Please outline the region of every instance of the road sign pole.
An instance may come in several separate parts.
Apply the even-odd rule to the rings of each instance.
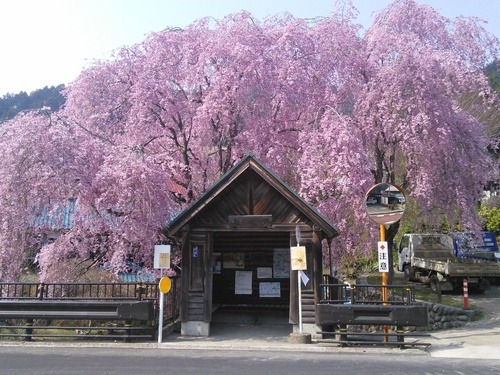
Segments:
[[[297,271],[298,292],[298,300],[299,320],[299,331],[301,334],[303,329],[302,318],[302,311],[301,292],[301,283],[300,270]]]
[[[370,188],[365,197],[365,208],[369,218],[374,222],[379,225],[380,231],[380,241],[378,245],[379,273],[382,272],[382,301],[383,305],[388,305],[388,276],[392,269],[392,254],[386,241],[386,230],[385,225],[391,225],[399,221],[404,213],[406,206],[406,199],[401,188],[389,183],[378,183]],[[384,333],[388,334],[388,326],[384,325]],[[388,341],[388,335],[384,335],[384,341]]]
[[[161,290],[160,285],[159,286],[159,295],[160,293],[159,300],[159,312],[158,333],[158,343],[162,343],[163,320],[164,308],[164,294]],[[160,269],[160,282],[163,278],[163,269]]]
[[[159,311],[158,328],[158,343],[162,342],[163,321],[164,313],[164,295],[170,291],[171,287],[171,280],[167,277],[161,277],[159,284],[160,301],[159,302],[160,307]],[[161,271],[162,276],[163,275],[163,271]]]
[[[162,343],[163,320],[164,308],[164,293],[160,291],[160,298],[159,305],[160,303],[159,315],[158,334],[158,343]]]
[[[388,276],[387,272],[382,272],[382,301],[384,305],[386,305],[388,300],[387,286],[387,282]],[[380,228],[380,240],[381,242],[385,242],[386,240],[385,225],[381,223]],[[384,324],[383,330],[384,328],[384,333],[388,334],[388,326]],[[384,336],[384,341],[388,343],[388,336]]]
[[[382,287],[383,285],[382,292],[382,300],[385,304],[388,300],[387,291],[386,285],[387,287],[387,283],[388,277],[387,272],[382,272]],[[380,239],[381,243],[386,241],[385,229],[385,225],[381,224],[380,227]]]
[[[303,329],[302,318],[301,283],[301,274],[302,270],[307,269],[306,258],[306,251],[305,247],[300,247],[301,232],[299,226],[296,226],[295,231],[297,243],[297,247],[291,249],[291,270],[297,270],[297,286],[298,304],[299,326],[299,333],[302,333]]]

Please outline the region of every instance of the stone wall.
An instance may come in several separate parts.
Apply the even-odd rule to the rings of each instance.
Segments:
[[[464,310],[464,309],[440,304],[428,303],[423,303],[428,306],[428,313],[429,323],[427,327],[421,327],[428,331],[433,331],[445,329],[456,328],[463,327],[472,320],[475,314],[475,310]]]

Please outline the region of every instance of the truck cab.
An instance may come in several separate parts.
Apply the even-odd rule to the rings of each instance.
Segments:
[[[404,269],[405,264],[410,264],[409,238],[409,236],[404,234],[400,242],[397,246],[398,254],[398,271],[402,272]]]

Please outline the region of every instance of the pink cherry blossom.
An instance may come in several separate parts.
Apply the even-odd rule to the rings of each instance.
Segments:
[[[397,0],[378,15],[374,23],[365,33],[354,22],[355,8],[345,9],[314,20],[302,20],[287,14],[258,20],[245,11],[219,20],[204,18],[183,29],[168,29],[148,35],[143,42],[120,50],[113,59],[88,67],[66,90],[66,106],[56,113],[25,113],[1,125],[0,208],[0,280],[14,280],[20,276],[29,253],[36,252],[42,280],[74,280],[76,266],[90,261],[92,268],[106,263],[114,272],[123,269],[125,258],[151,268],[154,244],[168,241],[163,230],[168,222],[197,198],[245,154],[252,153],[335,224],[342,234],[330,245],[335,261],[347,256],[354,258],[372,253],[378,231],[364,212],[364,193],[376,182],[398,183],[421,212],[421,218],[428,227],[437,226],[445,217],[451,224],[474,230],[479,224],[476,207],[483,186],[496,169],[487,153],[488,140],[482,123],[459,106],[466,93],[487,100],[490,90],[481,69],[493,58],[498,58],[499,41],[486,33],[477,19],[447,19],[430,7],[411,0]],[[76,202],[70,225],[63,229],[60,216],[69,202]],[[53,243],[44,242],[43,236],[52,231],[59,234]],[[392,237],[398,229],[397,223],[389,229]]]

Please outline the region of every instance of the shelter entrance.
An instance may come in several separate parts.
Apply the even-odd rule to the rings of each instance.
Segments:
[[[270,320],[274,323],[288,324],[290,297],[290,232],[222,232],[214,233],[213,258],[213,278],[212,291],[213,321],[260,324]]]

